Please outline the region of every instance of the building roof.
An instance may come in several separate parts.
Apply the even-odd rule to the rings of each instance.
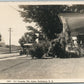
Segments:
[[[84,35],[84,14],[78,13],[63,13],[59,14],[59,16],[63,16],[64,18],[67,22],[71,30],[73,36],[74,35],[75,35],[83,33]]]

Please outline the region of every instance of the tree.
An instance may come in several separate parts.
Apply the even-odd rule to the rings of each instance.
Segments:
[[[2,39],[2,35],[0,33],[0,42]]]
[[[37,23],[42,29],[42,30],[44,33],[50,40],[56,38],[56,34],[63,32],[62,31],[62,24],[58,16],[59,13],[72,13],[70,12],[76,13],[83,12],[84,8],[83,4],[82,6],[78,5],[74,5],[70,6],[66,5],[20,5],[19,7],[24,9],[21,13],[21,15],[24,19],[25,22],[32,22],[33,21]]]
[[[42,30],[44,33],[50,40],[55,38],[55,36],[56,38],[55,33],[60,33],[62,30],[62,23],[60,21],[59,17],[57,15],[59,11],[58,7],[59,8],[60,7],[60,12],[62,7],[61,6],[47,6],[49,5],[43,6],[39,5],[33,6],[23,5],[19,5],[21,6],[19,7],[24,9],[24,12],[21,12],[21,16],[24,17],[24,21],[28,22],[32,22],[33,21],[40,25],[40,26],[42,29]]]
[[[36,35],[34,33],[30,32],[29,33],[28,32],[24,33],[24,34],[19,40],[19,44],[20,42],[21,47],[23,47],[25,43],[34,43],[36,39]]]
[[[26,43],[25,37],[23,35],[19,40],[19,42],[22,48],[24,48],[24,44]]]
[[[21,11],[21,15],[24,19],[25,22],[36,22],[38,26],[39,25],[41,27],[43,34],[45,34],[50,41],[52,41],[52,40],[60,37],[62,41],[61,44],[63,44],[64,47],[65,45],[65,44],[69,42],[70,38],[70,30],[68,26],[64,33],[59,36],[57,35],[60,34],[63,30],[63,25],[59,17],[59,14],[62,13],[83,13],[84,9],[84,8],[83,4],[82,6],[78,5],[70,5],[72,6],[68,5],[20,5],[19,7],[23,9],[23,11]],[[63,39],[62,37],[63,35]]]
[[[27,29],[29,32],[25,32],[23,36],[19,39],[19,44],[20,42],[21,47],[24,47],[24,44],[27,43],[35,43],[36,37],[37,39],[36,33],[40,33],[38,30],[31,26],[28,26]]]
[[[32,21],[37,23],[42,29],[42,30],[47,37],[51,40],[55,38],[56,38],[56,34],[63,32],[62,31],[62,27],[63,27],[61,22],[58,16],[59,13],[76,13],[83,12],[84,10],[84,6],[83,5],[79,6],[81,5],[70,5],[72,6],[64,5],[20,5],[19,7],[23,9],[22,13],[21,11],[21,16],[23,17],[25,22],[32,22]]]

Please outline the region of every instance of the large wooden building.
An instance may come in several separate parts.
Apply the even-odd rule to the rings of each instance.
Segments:
[[[79,44],[84,46],[84,34],[78,34],[77,39],[78,37],[78,42]]]
[[[59,14],[60,17],[63,24],[63,32],[65,32],[66,28],[69,27],[71,31],[71,36],[73,37],[77,37],[77,42],[82,45],[84,46],[84,22],[83,24],[84,20],[84,14],[74,13],[66,13],[62,14]]]

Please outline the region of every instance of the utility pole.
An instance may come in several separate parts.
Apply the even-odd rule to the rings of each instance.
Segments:
[[[11,53],[11,28],[9,28],[9,53]]]

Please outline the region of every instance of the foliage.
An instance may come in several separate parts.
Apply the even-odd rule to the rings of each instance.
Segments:
[[[58,43],[58,45],[59,48],[60,46],[59,50],[55,47],[53,47],[51,44],[50,46],[52,50],[53,48],[52,53],[54,53],[54,50],[57,51],[56,50],[61,52],[60,55],[60,56],[64,57],[66,55],[62,56],[64,52],[65,55],[65,48],[66,44],[70,42],[71,38],[71,32],[69,27],[68,26],[64,33],[58,36],[58,34],[60,34],[63,30],[63,25],[60,20],[59,15],[61,13],[83,13],[84,11],[84,5],[70,5],[72,6],[68,5],[20,5],[19,7],[23,9],[24,10],[19,12],[21,12],[21,16],[23,17],[25,22],[31,22],[29,23],[34,22],[38,23],[36,24],[39,25],[43,33],[43,35],[44,33],[46,37],[47,35],[48,40],[52,41],[54,39],[60,38],[60,40],[61,41],[57,42],[57,40],[55,41],[56,43],[54,43],[56,47]],[[41,58],[43,54],[44,54],[44,47],[43,43],[41,46],[41,44],[37,44],[37,46],[36,44],[32,50],[31,49],[32,53],[31,52],[32,56],[37,56],[35,57]],[[55,55],[56,54],[58,53],[55,53]],[[30,29],[32,29],[31,27]],[[55,48],[57,49],[53,49]],[[39,57],[40,55],[41,57]],[[52,45],[52,42],[51,43]]]
[[[19,42],[22,48],[24,48],[24,44],[26,43],[25,38],[23,35],[19,40]]]
[[[39,33],[39,31],[33,27],[32,26],[28,26],[27,29],[27,30],[32,32],[33,33]]]
[[[38,6],[40,5],[34,6],[22,5],[19,7],[24,9],[24,12],[21,12],[22,17],[24,17],[24,20],[27,22],[32,22],[33,21],[40,25],[40,27],[41,27],[43,32],[44,32],[46,36],[48,36],[49,39],[54,39],[56,37],[55,34],[56,32],[59,33],[62,31],[62,23],[60,21],[58,15],[57,17],[57,13],[54,13],[58,11],[58,6],[53,7],[55,6],[40,6],[42,5]]]
[[[23,45],[26,43],[34,43],[36,39],[36,37],[35,33],[37,33],[37,32],[33,27],[29,26],[28,28],[27,26],[27,29],[30,28],[28,29],[33,31],[24,33],[24,34],[19,40],[19,44],[20,42],[21,47],[25,47]]]
[[[9,45],[6,45],[6,48],[9,48]]]
[[[60,33],[62,30],[62,24],[58,16],[59,13],[77,13],[81,12],[81,14],[84,10],[84,5],[79,6],[81,5],[70,5],[72,6],[68,5],[70,6],[66,5],[20,5],[19,7],[23,9],[23,11],[21,11],[21,15],[24,19],[25,22],[32,22],[32,21],[37,23],[42,29],[42,30],[47,37],[51,40],[55,38],[56,38],[56,34]]]
[[[43,40],[43,42],[36,44],[35,43],[31,49],[30,48],[30,53],[33,59],[33,57],[39,58],[42,58],[45,53],[47,53],[49,46],[49,42],[45,41],[45,43]]]
[[[46,39],[44,34],[40,31],[31,26],[27,26],[27,28],[28,32],[24,33],[24,34],[19,40],[19,44],[20,42],[21,47],[25,47],[23,45],[26,43],[36,43],[36,39],[39,39],[37,40],[41,41]]]

